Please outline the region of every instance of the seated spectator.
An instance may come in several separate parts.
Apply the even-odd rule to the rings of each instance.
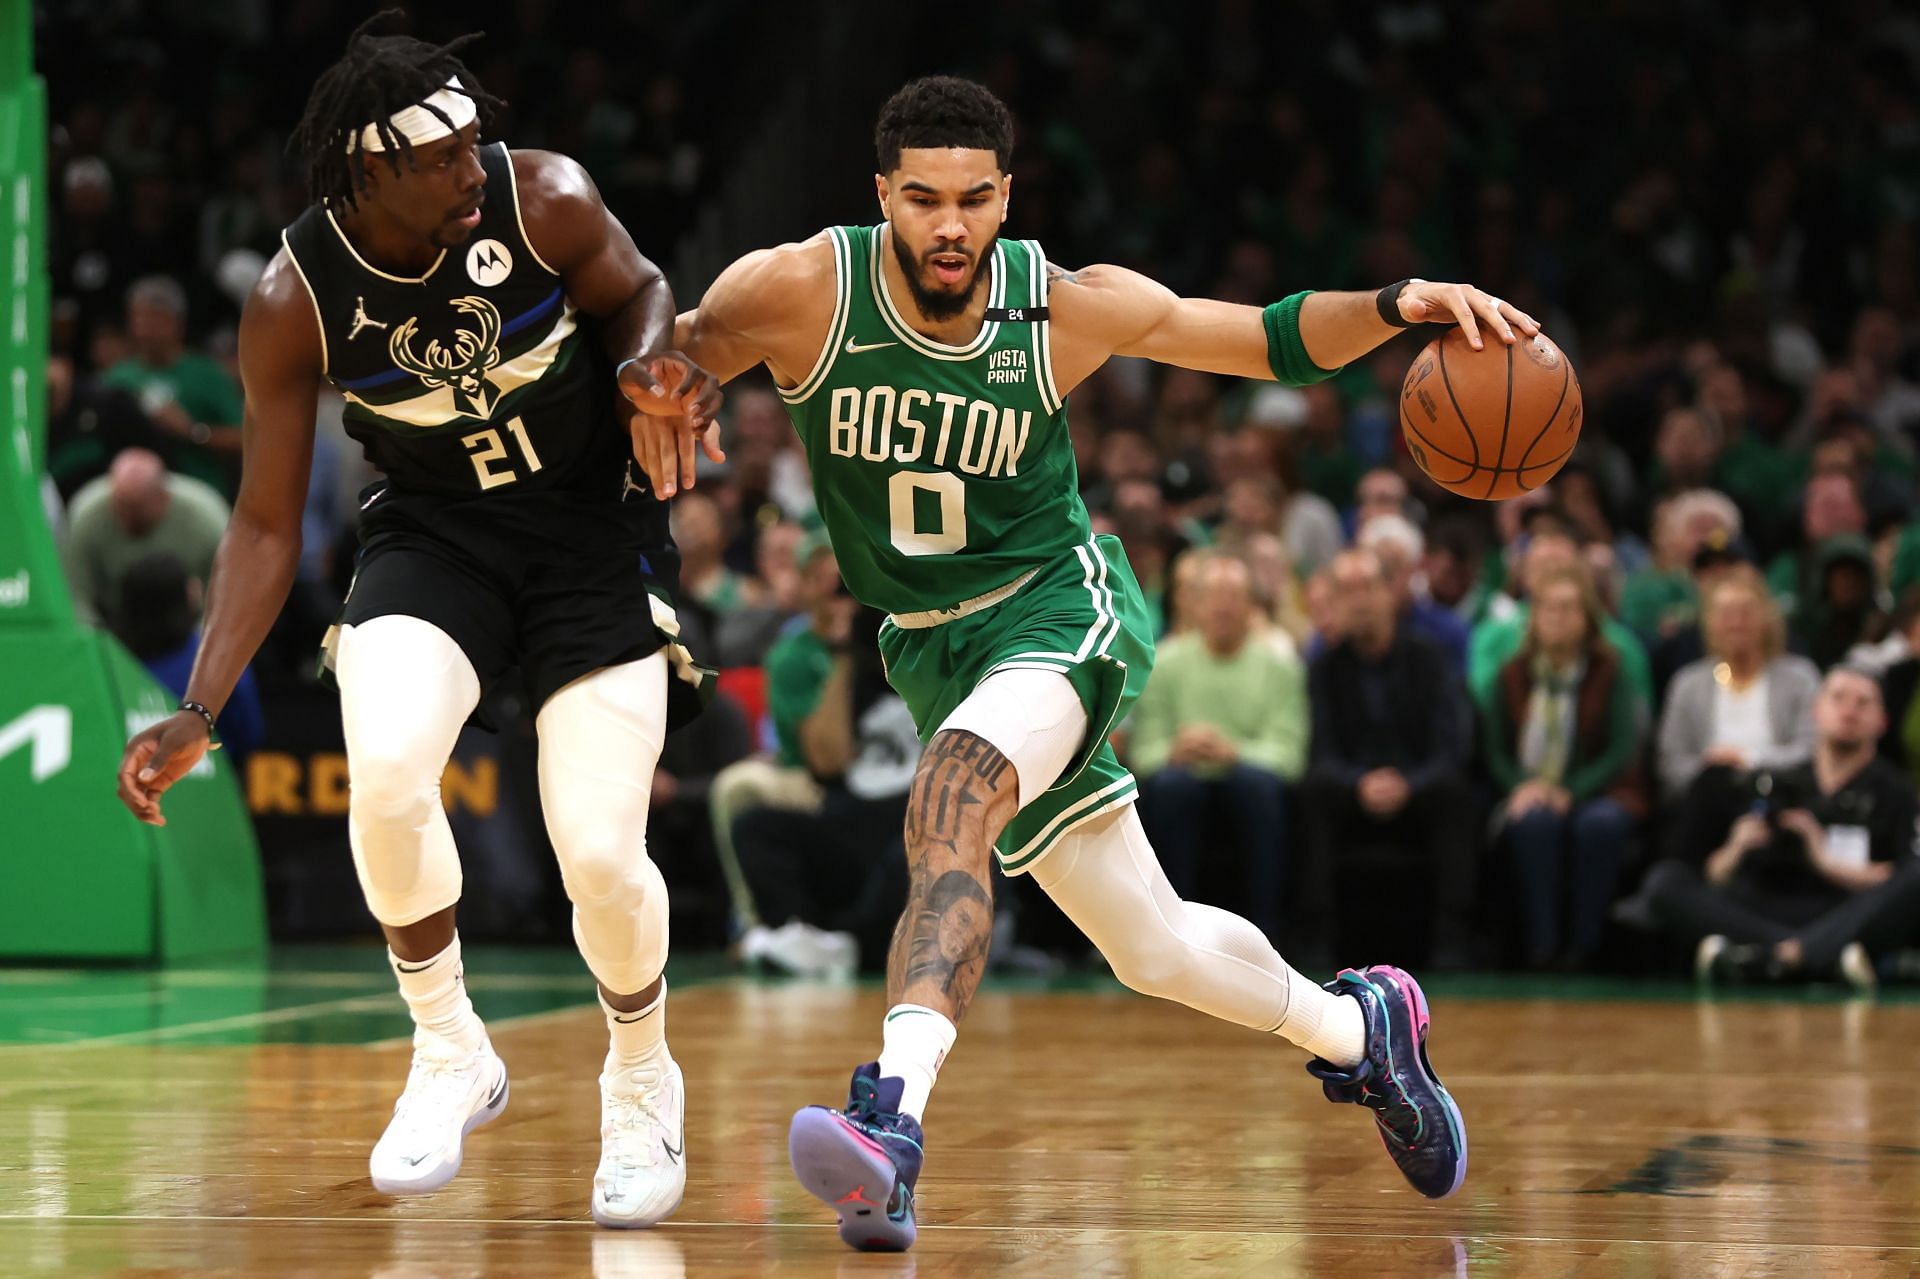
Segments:
[[[1713,487],[1715,471],[1723,448],[1723,436],[1718,425],[1696,407],[1679,406],[1668,409],[1661,418],[1654,445],[1655,463],[1652,476],[1652,490],[1657,493],[1675,493],[1688,490]]]
[[[1806,585],[1808,594],[1802,597],[1794,628],[1807,656],[1823,671],[1844,660],[1854,647],[1878,636],[1885,621],[1872,547],[1863,536],[1841,535],[1823,541],[1811,557]]]
[[[756,602],[720,616],[715,630],[715,648],[720,668],[762,665],[772,646],[800,614],[800,553],[807,534],[797,523],[776,522],[761,530],[754,548],[757,576],[764,587]]]
[[[1650,648],[1697,621],[1698,603],[1692,572],[1697,551],[1711,541],[1725,547],[1742,534],[1739,508],[1725,495],[1706,488],[1678,493],[1659,504],[1654,513],[1652,561],[1649,566],[1628,575],[1620,606],[1620,620]]]
[[[1468,641],[1467,686],[1476,704],[1485,704],[1503,667],[1520,650],[1527,632],[1528,609],[1523,600],[1505,617],[1490,616],[1474,627]],[[1553,529],[1543,529],[1528,538],[1517,576],[1525,595],[1530,596],[1533,583],[1558,570],[1573,568],[1587,574],[1578,543],[1569,535]],[[1609,616],[1602,620],[1601,634],[1620,659],[1622,670],[1646,715],[1652,712],[1652,683],[1646,652],[1633,633]]]
[[[1470,630],[1484,620],[1490,602],[1498,593],[1486,578],[1489,567],[1498,561],[1486,555],[1486,537],[1477,523],[1456,513],[1437,518],[1426,535],[1426,552],[1422,567],[1429,599],[1456,615]]]
[[[699,606],[708,615],[707,631],[716,631],[718,621],[730,614],[759,602],[759,587],[752,579],[734,570],[723,561],[726,547],[725,516],[718,502],[707,489],[683,492],[671,505],[671,531],[681,559],[680,580],[687,599]]]
[[[150,672],[151,676],[177,698],[183,698],[202,637],[198,626],[203,600],[203,580],[190,575],[178,557],[164,550],[146,555],[129,566],[121,579],[114,634]],[[217,718],[217,726],[224,749],[237,769],[264,737],[264,714],[251,667],[245,668]]]
[[[239,386],[217,361],[186,346],[188,299],[179,282],[157,274],[134,281],[127,293],[126,316],[131,352],[101,375],[103,384],[133,393],[151,422],[176,441],[171,453],[176,470],[207,483],[228,498],[237,490],[242,400]]]
[[[102,384],[96,379],[78,377],[72,358],[56,354],[47,363],[48,416],[46,435],[46,472],[53,479],[62,498],[70,501],[84,484],[106,473],[112,459],[129,447],[160,448],[161,437],[147,419],[133,395],[123,389]]]
[[[709,801],[714,841],[732,900],[734,930],[738,934],[763,923],[740,868],[732,834],[738,817],[751,809],[765,807],[784,812],[816,812],[822,801],[822,789],[807,767],[799,727],[814,705],[833,662],[825,636],[845,631],[854,603],[845,590],[827,537],[822,533],[805,538],[794,553],[798,570],[794,597],[803,614],[767,652],[765,666],[767,699],[774,735],[774,757],[744,759],[721,770],[711,784]]]
[[[1385,514],[1411,519],[1408,487],[1404,478],[1395,470],[1383,466],[1367,471],[1357,483],[1353,525],[1356,535],[1374,518]]]
[[[1260,636],[1251,573],[1244,561],[1221,553],[1199,553],[1198,579],[1193,591],[1195,628],[1161,645],[1152,680],[1130,719],[1130,760],[1141,779],[1142,814],[1171,881],[1183,896],[1203,901],[1201,844],[1211,829],[1217,841],[1205,860],[1212,862],[1231,854],[1243,861],[1243,901],[1248,917],[1272,935],[1279,931],[1284,859],[1286,790],[1304,771],[1308,719],[1304,668],[1297,656],[1282,653]]]
[[[1799,549],[1781,552],[1768,567],[1767,580],[1789,621],[1797,621],[1801,602],[1817,599],[1821,590],[1817,575],[1821,550],[1830,539],[1843,536],[1862,537],[1867,533],[1866,516],[1855,479],[1848,474],[1831,472],[1813,477],[1806,486],[1801,509],[1801,530],[1804,540]]]
[[[1721,788],[1728,777],[1795,766],[1806,761],[1814,743],[1809,709],[1819,686],[1819,672],[1807,659],[1785,652],[1783,619],[1759,575],[1747,567],[1729,570],[1706,598],[1702,627],[1706,656],[1678,672],[1670,686],[1659,729],[1658,766],[1663,795],[1672,800],[1688,794],[1690,808],[1700,787]]]
[[[1359,548],[1335,557],[1330,576],[1344,637],[1313,664],[1308,675],[1312,721],[1309,764],[1302,805],[1307,818],[1301,921],[1311,928],[1335,920],[1335,868],[1363,845],[1410,856],[1428,884],[1436,919],[1436,964],[1461,965],[1468,958],[1476,885],[1476,852],[1466,781],[1471,732],[1467,707],[1445,653],[1399,625],[1390,588],[1377,555]]]
[[[1920,697],[1915,696],[1920,690],[1920,588],[1910,588],[1893,615],[1891,632],[1880,656],[1887,659],[1882,679],[1887,725],[1878,746],[1880,755],[1920,784]]]
[[[1629,576],[1647,567],[1651,560],[1651,550],[1635,533],[1623,527],[1613,508],[1612,501],[1596,473],[1577,459],[1561,470],[1552,480],[1553,494],[1576,534],[1587,545],[1611,548],[1623,575]]]
[[[1445,651],[1460,676],[1465,674],[1469,629],[1454,613],[1431,602],[1416,587],[1416,579],[1426,548],[1421,533],[1403,514],[1376,514],[1360,528],[1355,544],[1375,552],[1389,578],[1401,621]]]
[[[1634,766],[1639,742],[1639,710],[1617,655],[1599,634],[1603,615],[1587,581],[1576,571],[1557,570],[1536,583],[1524,648],[1501,669],[1493,701],[1481,709],[1489,773],[1505,795],[1494,818],[1515,867],[1527,963],[1540,968],[1563,956],[1569,966],[1584,966],[1598,948],[1636,816],[1643,810]]]
[[[806,769],[821,786],[821,803],[815,811],[788,811],[762,806],[737,816],[732,834],[741,872],[761,919],[780,924],[748,930],[741,940],[741,957],[797,972],[823,975],[849,973],[856,962],[870,972],[884,969],[891,934],[906,900],[907,870],[903,833],[907,797],[921,752],[917,731],[905,702],[888,686],[876,643],[882,616],[875,610],[837,605],[826,612],[824,631],[810,632],[818,644],[805,653],[776,656],[784,666],[805,660],[814,676],[812,698],[803,704],[791,677],[783,678],[783,705],[777,714],[788,723]]]
[[[1653,646],[1650,655],[1656,704],[1664,707],[1673,676],[1706,654],[1696,604],[1693,617]],[[1739,567],[1752,568],[1752,562],[1740,543],[1727,540],[1724,535],[1715,533],[1693,554],[1690,593],[1696,600],[1705,598],[1729,571]]]
[[[216,552],[231,513],[224,499],[206,483],[169,471],[157,455],[145,449],[127,449],[115,458],[107,474],[83,486],[70,504],[64,557],[77,608],[85,619],[117,625],[124,581],[132,566],[149,555],[162,551],[176,557],[188,576],[204,582],[209,577]]]
[[[1243,474],[1227,479],[1224,486],[1223,518],[1215,536],[1221,544],[1230,546],[1261,532],[1280,535],[1298,572],[1311,573],[1329,561],[1345,542],[1337,514],[1325,500],[1309,492],[1290,493],[1272,474]]]
[[[1908,944],[1920,930],[1920,862],[1915,859],[1916,794],[1912,781],[1873,752],[1886,723],[1879,684],[1867,673],[1843,666],[1825,676],[1810,712],[1815,743],[1811,762],[1750,773],[1715,806],[1690,813],[1671,859],[1657,863],[1626,915],[1643,915],[1669,932],[1700,941],[1695,963],[1701,976],[1781,977],[1838,974],[1859,988],[1875,985],[1873,956]]]

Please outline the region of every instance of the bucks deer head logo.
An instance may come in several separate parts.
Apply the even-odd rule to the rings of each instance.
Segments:
[[[419,317],[410,317],[392,333],[389,344],[390,356],[398,367],[417,376],[428,388],[449,387],[457,414],[479,418],[488,418],[500,391],[485,376],[502,358],[497,344],[501,323],[498,311],[487,299],[473,295],[452,299],[451,305],[456,311],[474,317],[478,329],[457,328],[451,349],[436,339],[429,339],[422,355],[412,350]]]

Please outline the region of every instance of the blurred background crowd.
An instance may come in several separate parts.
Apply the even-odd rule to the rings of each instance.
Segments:
[[[982,6],[960,20],[898,6],[702,3],[413,5],[422,36],[487,29],[471,64],[513,108],[502,137],[578,157],[688,306],[712,272],[715,226],[770,227],[769,240],[872,216],[866,120],[899,80],[936,69],[981,77],[1018,115],[1012,229],[1063,262],[1118,261],[1185,291],[1260,304],[1301,288],[1372,288],[1408,276],[1473,281],[1537,316],[1576,363],[1587,403],[1582,445],[1551,485],[1500,506],[1458,500],[1426,482],[1400,443],[1395,396],[1422,333],[1397,339],[1327,383],[1300,391],[1117,360],[1076,393],[1070,406],[1081,488],[1099,529],[1119,534],[1165,631],[1153,682],[1118,742],[1142,782],[1142,811],[1176,886],[1247,911],[1295,962],[1381,953],[1447,965],[1658,971],[1689,963],[1726,980],[1900,979],[1920,944],[1915,788],[1920,762],[1920,72],[1920,14],[1889,0],[1603,0],[1585,5],[1202,1],[1173,20],[1148,0]],[[238,475],[237,307],[304,201],[301,172],[281,148],[310,84],[366,10],[317,0],[162,4],[83,0],[48,7],[39,44],[52,99],[54,333],[47,497],[82,605],[176,689],[191,662],[202,589]],[[678,938],[734,947],[744,961],[811,973],[877,965],[904,891],[899,822],[918,744],[872,653],[875,619],[848,599],[815,522],[804,460],[768,387],[736,383],[725,416],[730,461],[673,504],[694,647],[726,672],[715,710],[669,744],[656,787],[652,845],[675,890]],[[351,578],[355,492],[369,478],[324,401],[299,584],[223,729],[239,752],[274,742],[277,707],[313,707],[313,650]],[[1008,883],[996,958],[1040,969],[1085,956],[1042,897]],[[530,908],[500,925],[510,936],[564,938],[564,903],[538,832],[517,849]],[[836,52],[807,73],[853,100],[843,114],[792,119],[777,84]],[[764,134],[823,129],[800,174],[764,162]],[[277,919],[313,868],[281,867],[264,839]]]

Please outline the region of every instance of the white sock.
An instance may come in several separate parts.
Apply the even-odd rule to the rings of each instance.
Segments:
[[[1343,1068],[1352,1068],[1365,1057],[1365,1021],[1359,1001],[1351,996],[1333,994],[1287,965],[1286,971],[1289,999],[1286,1014],[1274,1032],[1316,1056]]]
[[[600,1001],[610,1032],[609,1070],[643,1065],[665,1055],[665,1016],[666,985],[663,979],[658,995],[645,1008],[634,1012],[624,1012],[610,1006],[602,993]]]
[[[883,1024],[883,1048],[879,1058],[879,1072],[882,1077],[899,1077],[905,1085],[900,1111],[920,1121],[942,1063],[955,1042],[958,1030],[947,1017],[935,1010],[914,1004],[899,1004],[889,1009]]]
[[[486,1032],[471,1003],[464,984],[460,942],[457,934],[445,949],[426,961],[403,961],[389,949],[389,960],[416,1027],[415,1048],[438,1053],[470,1054],[486,1043]]]

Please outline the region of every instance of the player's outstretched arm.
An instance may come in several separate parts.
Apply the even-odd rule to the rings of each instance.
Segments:
[[[543,151],[517,151],[512,155],[521,211],[529,241],[544,262],[560,274],[568,296],[581,311],[602,321],[603,345],[618,367],[618,381],[637,457],[652,478],[647,453],[656,443],[642,425],[649,417],[681,417],[697,430],[711,422],[721,402],[720,380],[677,347],[674,340],[675,302],[661,269],[640,253],[622,224],[609,212],[586,170],[570,157]]]
[[[217,715],[277,616],[292,584],[301,548],[301,521],[311,465],[317,396],[324,357],[314,306],[284,248],[269,266],[244,307],[239,333],[239,353],[244,394],[242,479],[232,515],[216,555],[209,584],[202,642],[185,696]],[[131,738],[119,771],[119,798],[141,821],[164,826],[160,796],[199,761],[209,747],[209,723],[195,711],[180,711]]]
[[[779,383],[791,386],[802,381],[820,357],[835,307],[836,289],[832,243],[824,232],[807,241],[753,252],[731,263],[708,288],[697,307],[681,314],[675,324],[675,345],[723,383],[763,363]],[[664,419],[636,424],[636,453],[658,493],[666,495],[696,482],[696,440],[714,462],[725,460],[715,432]]]
[[[1132,356],[1215,373],[1301,385],[1321,380],[1385,342],[1407,324],[1457,321],[1477,343],[1479,322],[1509,342],[1516,327],[1527,337],[1539,330],[1532,318],[1468,285],[1413,280],[1380,293],[1305,292],[1265,308],[1201,298],[1184,298],[1142,274],[1112,265],[1097,265],[1074,271],[1051,267],[1049,291],[1056,381],[1066,393],[1113,355]],[[1384,302],[1402,323],[1390,323],[1381,307]]]

